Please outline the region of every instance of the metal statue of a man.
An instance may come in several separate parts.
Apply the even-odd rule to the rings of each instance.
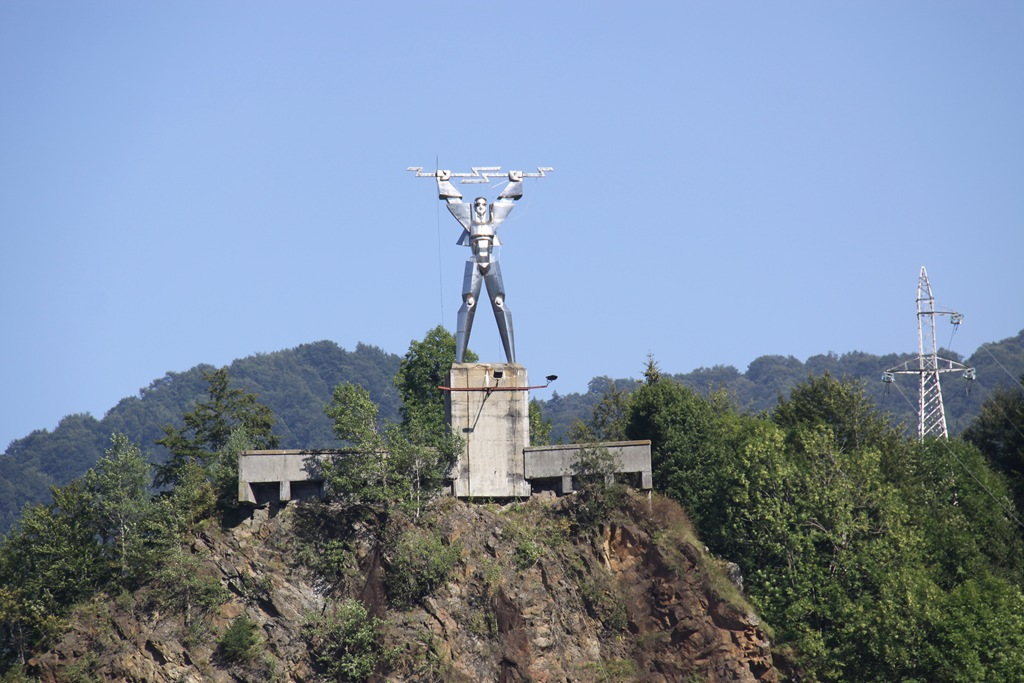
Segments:
[[[536,174],[512,171],[505,174],[495,167],[477,167],[470,173],[453,173],[447,170],[440,170],[433,173],[422,173],[420,168],[411,166],[410,171],[416,171],[418,177],[431,176],[436,178],[439,198],[445,201],[448,209],[464,229],[456,244],[471,247],[472,253],[465,266],[462,294],[463,303],[458,312],[456,343],[456,363],[462,363],[465,356],[482,285],[485,285],[496,320],[507,361],[515,363],[514,335],[511,312],[505,302],[505,293],[500,266],[492,249],[501,245],[497,231],[523,193],[523,177],[543,177],[546,172],[554,169],[541,166]],[[453,177],[461,177],[463,183],[487,183],[492,177],[507,176],[508,181],[494,202],[489,205],[485,197],[474,198],[472,205],[463,203],[461,194],[451,182]]]

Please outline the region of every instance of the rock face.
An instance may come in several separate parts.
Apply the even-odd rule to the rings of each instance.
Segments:
[[[652,647],[635,650],[641,670],[649,671],[646,680],[683,680],[696,669],[710,681],[775,681],[769,641],[759,629],[759,620],[751,614],[732,606],[710,589],[708,578],[701,569],[701,557],[693,544],[662,548],[634,526],[611,526],[605,535],[605,551],[611,569],[626,589],[630,629],[637,637],[651,639]],[[682,555],[675,563],[668,558],[673,551]]]
[[[447,579],[409,609],[397,609],[387,595],[388,573],[396,561],[392,540],[400,526],[392,521],[386,534],[362,522],[340,531],[359,570],[331,580],[305,566],[310,547],[299,540],[296,525],[303,513],[294,506],[272,517],[263,510],[232,530],[211,529],[200,534],[188,550],[201,560],[202,573],[229,590],[229,597],[203,617],[188,624],[181,614],[159,610],[145,588],[136,595],[97,601],[76,612],[72,629],[54,649],[31,660],[30,672],[45,681],[67,680],[81,674],[112,681],[316,681],[321,673],[303,633],[303,624],[342,596],[357,597],[381,620],[381,663],[374,678],[389,681],[650,681],[777,682],[767,635],[714,559],[706,557],[686,531],[682,512],[666,501],[633,500],[613,522],[586,531],[572,527],[570,500],[535,499],[525,504],[476,506],[449,499],[434,504],[417,525],[459,552]],[[229,623],[243,615],[258,626],[259,643],[254,655],[243,662],[228,661],[218,646]]]

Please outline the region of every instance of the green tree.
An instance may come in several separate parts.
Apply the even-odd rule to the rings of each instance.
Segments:
[[[247,427],[240,426],[231,432],[227,445],[220,451],[216,460],[211,468],[211,477],[217,505],[222,511],[238,507],[238,468],[239,456],[243,451],[252,450],[260,450],[265,442],[261,439],[251,437]]]
[[[400,411],[403,424],[412,428],[429,439],[446,440],[447,436],[444,393],[437,387],[448,385],[450,367],[456,361],[455,336],[439,325],[428,332],[422,341],[411,341],[409,349],[400,363],[394,382],[398,389],[402,404]],[[467,349],[465,362],[476,362],[478,356]]]
[[[388,501],[394,493],[395,485],[393,467],[386,449],[385,439],[377,423],[377,407],[371,400],[367,391],[358,385],[343,383],[335,387],[331,401],[324,409],[325,414],[332,420],[335,436],[350,449],[342,456],[325,463],[325,475],[333,491],[345,498],[358,502],[381,503]]]
[[[581,448],[578,456],[571,468],[574,483],[577,493],[571,509],[577,525],[583,529],[592,530],[599,524],[606,524],[614,511],[621,505],[625,495],[625,486],[616,481],[615,475],[621,468],[621,460],[606,448],[598,444],[589,444]]]
[[[978,451],[956,441],[935,440],[920,444],[898,434],[865,398],[860,383],[826,376],[799,384],[768,420],[743,421],[717,470],[724,498],[723,514],[703,517],[708,543],[745,567],[749,593],[767,620],[776,625],[779,641],[790,643],[816,678],[827,681],[987,680],[972,663],[985,651],[1008,652],[975,638],[954,637],[945,620],[965,620],[964,596],[971,596],[971,617],[978,632],[997,632],[1002,626],[991,621],[1003,617],[1020,592],[1005,582],[1020,579],[1020,548],[1012,521],[995,501],[1006,493],[998,475],[987,469]],[[1024,671],[1004,658],[999,664],[1000,675],[990,680],[1018,680]],[[951,676],[952,661],[970,674]]]
[[[645,373],[645,383],[633,392],[629,400],[625,429],[626,437],[632,439],[650,439],[652,443],[652,465],[654,481],[661,490],[683,504],[699,527],[702,520],[714,514],[721,484],[716,472],[724,457],[730,426],[726,418],[732,416],[732,406],[723,394],[717,393],[707,398],[661,374],[652,360]]]
[[[161,524],[172,537],[185,534],[216,513],[217,493],[210,479],[210,472],[196,462],[185,462],[179,470],[177,482],[172,490],[161,496],[158,502],[162,510]]]
[[[577,443],[606,442],[622,441],[627,439],[626,426],[627,428],[630,395],[626,391],[619,389],[614,381],[609,380],[605,386],[600,402],[593,407],[590,417],[584,421],[576,421],[571,425],[567,434],[570,442]]]
[[[529,402],[529,412],[528,416],[530,441],[531,445],[538,446],[549,445],[551,440],[552,422],[544,418],[540,403],[535,399]]]
[[[771,415],[741,416],[721,394],[704,398],[662,376],[652,361],[645,374],[646,382],[629,398],[627,434],[652,439],[656,484],[685,503],[704,541],[713,551],[741,565],[749,595],[766,621],[775,627],[777,643],[791,646],[810,679],[826,681],[1024,680],[1016,651],[973,633],[1002,633],[1004,625],[995,620],[1017,621],[1011,610],[1020,596],[1021,552],[1013,509],[1007,507],[1005,484],[973,447],[955,440],[934,440],[921,444],[900,434],[872,405],[859,382],[823,376],[796,386]],[[969,625],[972,635],[957,634],[962,625]]]
[[[8,562],[3,573],[5,577],[19,577],[47,603],[49,611],[56,612],[90,594],[105,580],[107,564],[103,560],[98,540],[93,494],[83,486],[81,480],[76,480],[67,486],[53,489],[54,503],[45,506],[39,505],[25,510],[17,529],[4,542]]]
[[[149,466],[138,447],[122,434],[114,434],[111,438],[111,448],[83,478],[84,487],[91,494],[97,534],[104,546],[114,549],[110,560],[117,568],[118,575],[125,578],[142,568],[143,563],[146,522],[153,517],[155,508],[148,490],[149,480]]]
[[[1024,510],[1024,375],[1017,386],[1012,388],[998,388],[982,403],[979,415],[962,433],[963,439],[977,446],[997,470],[1005,474],[1009,481],[1017,509]]]
[[[428,425],[416,420],[400,425],[378,424],[376,407],[365,388],[350,384],[342,384],[335,388],[331,403],[325,406],[325,413],[333,420],[335,436],[351,447],[349,451],[325,464],[325,475],[333,491],[351,503],[386,505],[398,500],[418,516],[424,502],[437,493],[461,450],[461,441],[447,430],[440,435]]]
[[[107,454],[79,479],[52,491],[53,503],[26,508],[18,526],[0,543],[0,665],[5,654],[18,653],[19,658],[34,648],[43,647],[62,633],[68,613],[77,604],[103,589],[133,587],[148,577],[179,528],[172,521],[178,508],[170,501],[155,503],[148,490],[148,466],[138,447],[121,434],[113,434]]]
[[[837,447],[847,452],[868,446],[890,451],[900,443],[902,436],[875,407],[865,394],[863,381],[851,379],[836,379],[826,372],[822,377],[808,377],[806,382],[795,387],[788,399],[780,395],[778,404],[772,412],[772,420],[795,436],[798,426],[804,428],[815,425],[826,425],[831,429]]]
[[[191,549],[176,545],[170,548],[159,568],[154,573],[152,585],[153,589],[152,598],[154,603],[182,614],[186,627],[191,635],[202,635],[207,619],[219,605],[223,604],[231,595],[221,583],[213,570],[204,565],[202,557],[194,553]]]
[[[767,618],[779,625],[782,638],[793,643],[818,673],[828,680],[893,680],[893,672],[906,671],[910,664],[901,658],[914,655],[914,640],[921,631],[921,602],[906,596],[923,595],[931,581],[921,569],[921,532],[912,525],[907,502],[883,476],[880,452],[868,449],[852,452],[839,449],[829,427],[815,423],[801,433],[799,448],[784,444],[779,433],[768,445],[770,470],[763,471],[750,458],[739,463],[730,491],[733,496],[727,520],[736,558],[749,570],[749,588]],[[759,565],[742,551],[755,550]],[[749,500],[745,510],[736,504],[741,497]]]
[[[19,523],[8,535],[0,546],[0,656],[0,662],[13,652],[23,664],[26,655],[36,647],[47,645],[64,632],[66,616],[75,603],[89,596],[107,581],[109,571],[96,536],[96,527],[92,496],[78,480],[65,487],[52,489],[54,503],[26,508]]]
[[[390,603],[401,609],[408,609],[419,603],[439,587],[447,583],[461,556],[462,548],[460,544],[445,544],[438,531],[410,526],[403,530],[394,543],[390,544],[385,553],[386,568],[385,585]]]
[[[247,615],[243,614],[233,620],[218,642],[218,652],[225,661],[232,663],[244,663],[253,660],[258,652],[262,643],[258,624],[249,619]]]
[[[311,618],[305,626],[303,631],[313,658],[332,680],[358,682],[367,680],[387,658],[382,643],[381,631],[385,623],[370,614],[364,605],[356,600],[348,599],[329,606],[322,615]]]
[[[1021,680],[1024,669],[1024,596],[1019,587],[993,577],[971,577],[942,597],[934,612],[928,635],[928,651],[929,677],[925,680],[955,683],[992,683]]]
[[[449,370],[455,359],[455,338],[439,325],[428,332],[423,341],[412,341],[393,381],[402,399],[402,422],[398,425],[378,419],[378,409],[366,389],[351,383],[342,383],[336,386],[325,412],[331,420],[335,436],[351,447],[351,451],[327,465],[326,474],[332,489],[351,502],[382,504],[398,500],[418,516],[424,501],[439,490],[462,449],[462,442],[448,427],[445,419],[444,394],[439,388],[447,383]],[[475,361],[477,356],[467,351],[467,362]]]
[[[195,463],[205,471],[210,471],[219,454],[229,443],[232,431],[243,427],[251,442],[258,448],[267,449],[276,448],[279,440],[273,433],[274,417],[269,408],[258,402],[258,396],[239,388],[231,388],[228,370],[224,368],[203,374],[208,384],[208,400],[197,404],[194,409],[183,414],[184,427],[180,429],[169,424],[162,427],[165,436],[155,443],[165,446],[171,453],[169,460],[156,468],[155,484],[159,486],[176,485],[181,478],[183,469],[187,463]]]
[[[926,534],[927,562],[939,571],[936,579],[945,589],[958,584],[969,577],[989,573],[1020,583],[1024,576],[1024,549],[1020,535],[1021,518],[1011,499],[1006,479],[992,468],[977,448],[958,439],[929,439],[922,443],[913,442],[903,451],[901,461],[903,468],[898,475],[889,474],[918,513],[914,518]]]

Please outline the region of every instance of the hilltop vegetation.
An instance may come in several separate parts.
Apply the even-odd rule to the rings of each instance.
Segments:
[[[579,493],[556,504],[484,521],[485,539],[453,521],[478,514],[465,506],[451,519],[438,511],[441,477],[459,448],[438,425],[440,396],[425,391],[454,354],[451,335],[435,329],[401,360],[397,384],[406,400],[399,419],[381,420],[366,388],[341,382],[324,412],[336,437],[360,447],[361,456],[327,467],[330,501],[299,508],[303,546],[290,549],[319,591],[318,616],[287,616],[273,594],[284,567],[246,574],[211,548],[227,541],[214,527],[240,515],[234,495],[238,451],[277,443],[272,412],[232,382],[226,369],[205,372],[206,393],[180,421],[161,430],[171,455],[157,472],[167,489],[152,495],[141,450],[116,433],[105,456],[81,478],[55,490],[53,503],[30,507],[0,547],[0,648],[8,678],[46,671],[67,679],[126,677],[119,659],[83,658],[83,651],[123,655],[126,645],[96,625],[114,622],[122,635],[149,624],[170,639],[138,656],[162,662],[146,680],[162,680],[168,664],[206,667],[203,676],[271,681],[287,662],[296,662],[295,679],[361,680],[388,670],[396,680],[520,677],[595,647],[602,667],[579,678],[632,680],[656,671],[668,681],[696,675],[712,680],[776,680],[754,609],[774,632],[774,657],[799,681],[1012,681],[1024,679],[1024,526],[1019,515],[1024,448],[1015,419],[1024,409],[1024,387],[996,392],[961,439],[915,441],[889,422],[855,380],[826,375],[805,379],[764,413],[744,412],[724,390],[702,395],[648,363],[642,383],[628,394],[610,386],[569,434],[580,440],[652,439],[655,487],[684,506],[694,526],[664,545],[682,512],[650,516],[611,479],[599,445],[592,448],[577,472]],[[552,632],[539,617],[550,599],[564,612],[574,599],[586,612],[563,623],[562,648],[547,656]],[[716,632],[695,626],[703,615],[738,630],[724,640],[748,644],[728,659],[708,658]],[[705,599],[661,613],[683,599],[657,592],[696,571]],[[718,575],[732,565],[750,606]],[[269,641],[260,636],[260,623],[293,635]],[[539,594],[514,578],[539,570]],[[590,619],[591,646],[572,639],[584,622]],[[695,659],[677,659],[691,645]]]
[[[645,383],[631,395],[611,428],[631,438],[652,438],[657,487],[684,505],[709,548],[740,565],[751,600],[812,681],[1013,681],[1024,677],[1022,522],[1006,479],[993,469],[984,453],[960,439],[916,441],[892,426],[867,398],[860,383],[825,375],[799,384],[767,414],[751,416],[736,411],[722,392],[705,398],[650,368]],[[1019,477],[1024,450],[1005,454]],[[1024,407],[1024,392],[1018,387],[1010,403]],[[1001,434],[1016,434],[1014,423],[1002,423]]]
[[[563,501],[505,508],[461,504],[438,494],[450,459],[434,410],[405,403],[402,422],[380,422],[364,388],[342,382],[325,410],[339,439],[361,446],[357,458],[342,457],[326,470],[330,500],[286,509],[295,516],[274,528],[234,529],[231,520],[250,516],[230,496],[240,450],[273,444],[272,420],[253,395],[230,385],[227,371],[206,372],[207,396],[183,417],[184,427],[163,430],[172,456],[156,475],[168,488],[155,496],[146,489],[146,467],[138,447],[116,434],[105,457],[81,479],[54,491],[54,503],[31,507],[0,547],[0,672],[7,681],[38,677],[50,680],[365,680],[385,671],[397,680],[516,680],[553,670],[581,680],[607,680],[654,666],[672,680],[699,674],[713,680],[776,681],[767,639],[739,596],[721,597],[713,584],[719,565],[700,551],[682,512],[666,501],[630,500],[624,488],[607,480],[604,470],[581,468],[579,494]],[[410,352],[403,361],[398,383],[407,397],[422,396],[413,377],[435,382],[427,366],[437,355]],[[664,597],[655,603],[622,599],[645,582]],[[431,342],[453,356],[455,339],[438,334]]]
[[[182,417],[205,392],[204,373],[215,369],[203,364],[182,373],[169,372],[135,395],[121,400],[99,420],[85,413],[66,416],[52,432],[38,429],[24,438],[13,440],[0,460],[0,533],[11,527],[25,504],[49,501],[49,487],[65,485],[83,473],[101,458],[112,433],[121,433],[140,446],[150,463],[163,463],[169,451],[154,444],[163,437],[163,425],[181,426]],[[398,419],[400,407],[399,391],[392,381],[399,368],[400,357],[362,343],[351,353],[326,340],[285,350],[237,360],[227,367],[234,381],[270,408],[277,421],[275,431],[281,448],[321,448],[334,442],[330,421],[321,411],[340,382],[349,382],[366,388],[383,418]],[[888,385],[879,381],[881,371],[907,360],[912,356],[891,354],[884,356],[857,353],[816,355],[803,362],[790,356],[761,356],[742,373],[732,366],[717,366],[671,376],[674,380],[705,395],[723,389],[740,410],[752,414],[772,409],[777,400],[809,377],[825,374],[862,380],[866,395],[895,423],[915,427],[916,391],[911,378],[903,378],[902,384]],[[943,375],[950,433],[959,433],[979,412],[981,403],[998,387],[1014,386],[1014,378],[1024,374],[1024,330],[1015,337],[983,346],[963,362],[977,368],[977,380],[971,384],[954,375]],[[554,394],[533,404],[546,416],[546,422],[534,421],[533,435],[550,423],[550,438],[556,442],[567,440],[572,423],[587,419],[611,384],[627,394],[639,384],[639,379],[592,378],[586,393]],[[942,351],[945,356],[960,359],[954,352]]]
[[[916,354],[889,354],[881,356],[859,352],[838,355],[833,353],[815,355],[803,362],[792,356],[766,355],[752,361],[745,372],[723,365],[697,369],[688,373],[664,373],[677,382],[707,396],[716,391],[724,391],[739,410],[751,414],[770,410],[796,386],[811,377],[820,377],[827,372],[834,377],[855,379],[862,382],[864,393],[889,419],[893,425],[904,425],[911,433],[916,426],[917,390],[915,377],[901,377],[891,386],[880,381],[882,371],[916,358]],[[977,379],[970,383],[957,373],[943,374],[942,379],[949,431],[958,435],[978,414],[982,403],[1000,387],[1014,387],[1016,378],[1024,374],[1024,329],[1014,337],[983,345],[966,359],[955,352],[943,349],[939,355],[959,361],[977,370]],[[610,386],[627,394],[642,383],[640,379],[600,376],[591,380],[586,393],[561,395],[556,391],[550,400],[541,402],[545,416],[553,422],[552,439],[566,439],[570,426],[577,420],[586,420]]]
[[[211,365],[200,365],[181,373],[170,372],[139,391],[139,395],[124,398],[99,420],[85,413],[65,416],[54,430],[36,430],[24,438],[13,440],[0,460],[0,534],[9,529],[26,505],[50,501],[50,486],[63,486],[81,476],[102,457],[113,433],[123,434],[132,442],[139,445],[148,461],[161,464],[170,453],[155,443],[164,437],[163,426],[182,427],[184,414],[204,398],[207,387],[203,374],[215,370]],[[399,367],[400,357],[360,343],[351,353],[326,340],[274,353],[262,354],[234,361],[227,369],[236,385],[259,396],[259,400],[271,409],[276,420],[274,431],[282,448],[327,447],[334,441],[330,422],[321,409],[338,383],[350,381],[366,388],[384,416],[393,419],[398,417],[399,399],[392,380]]]

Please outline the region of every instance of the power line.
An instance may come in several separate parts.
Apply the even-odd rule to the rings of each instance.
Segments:
[[[987,403],[1000,413],[1000,415],[1021,438],[1024,442],[1024,435],[1012,417],[1005,412],[999,402],[995,401]],[[987,390],[990,399],[995,391],[983,385],[981,385],[982,390]]]
[[[1013,375],[991,352],[988,348],[988,344],[984,344],[981,348],[986,352],[996,365],[1006,373],[1013,381],[1015,385],[1021,385],[1021,378]]]
[[[1024,522],[1017,516],[1016,512],[1005,497],[1000,498],[993,494],[969,467],[960,459],[949,445],[948,441],[944,439],[940,441],[950,454],[982,489],[1000,508],[1007,516],[1012,521],[1024,529]]]

